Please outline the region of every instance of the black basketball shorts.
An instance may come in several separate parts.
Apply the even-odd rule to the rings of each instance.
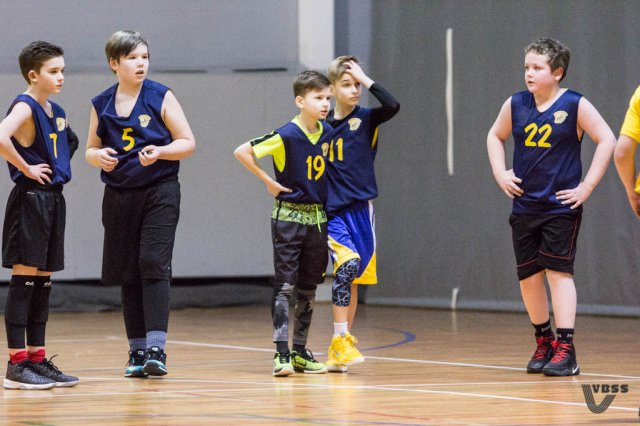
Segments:
[[[534,215],[511,214],[509,221],[512,228],[512,236],[517,265],[517,273],[520,280],[527,278],[545,269],[573,274],[577,240],[582,218],[582,208],[578,211],[564,214]]]
[[[2,247],[2,253],[3,267],[10,268],[18,264],[34,267],[41,271],[56,272],[64,269],[64,242],[66,215],[66,206],[64,197],[62,193],[62,185],[41,185],[36,182],[23,181],[16,184],[10,193],[7,203],[3,228]]]

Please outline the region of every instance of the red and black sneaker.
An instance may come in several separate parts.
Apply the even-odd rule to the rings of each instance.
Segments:
[[[537,347],[532,357],[527,366],[527,373],[541,373],[543,369],[549,362],[552,358],[554,354],[554,350],[552,344],[556,338],[552,335],[545,335],[536,337]]]
[[[571,376],[580,374],[580,369],[576,359],[576,354],[574,344],[560,341],[554,341],[553,343],[554,353],[553,358],[546,364],[542,370],[542,373],[547,376]]]

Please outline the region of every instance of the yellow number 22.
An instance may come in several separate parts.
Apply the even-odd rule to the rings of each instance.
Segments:
[[[524,131],[528,133],[528,136],[525,141],[525,146],[547,148],[551,147],[550,143],[546,142],[552,131],[552,128],[550,124],[546,124],[539,128],[535,123],[531,123],[525,127]],[[537,142],[532,140],[536,134],[536,133],[543,135]]]

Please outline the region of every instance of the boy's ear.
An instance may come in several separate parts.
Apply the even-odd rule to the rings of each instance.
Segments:
[[[304,106],[304,100],[302,96],[298,95],[295,99],[295,105],[299,108],[303,108]]]
[[[564,69],[561,67],[557,67],[552,73],[555,79],[558,81],[561,79],[564,74]]]
[[[109,65],[112,71],[116,72],[115,66],[116,68],[119,63],[119,61],[118,60],[114,58],[110,58],[109,61]]]
[[[30,83],[37,82],[38,72],[37,74],[35,70],[30,70],[27,75],[30,81]]]

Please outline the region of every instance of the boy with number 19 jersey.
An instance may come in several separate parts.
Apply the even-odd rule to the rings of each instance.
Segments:
[[[323,282],[327,263],[327,217],[323,206],[327,198],[326,158],[333,129],[323,121],[329,111],[330,83],[326,76],[314,71],[304,71],[297,76],[293,86],[296,106],[300,109],[300,114],[287,124],[262,137],[254,139],[239,146],[234,153],[237,159],[250,171],[265,183],[270,194],[276,198],[272,213],[271,224],[275,277],[272,304],[273,341],[276,346],[272,375],[280,377],[288,376],[298,372],[311,374],[326,373],[327,369],[325,365],[315,360],[312,353],[306,346],[313,310],[317,285]],[[294,314],[293,347],[289,351],[289,302],[295,287],[296,291]],[[272,155],[276,179],[271,178],[259,165],[255,159]]]
[[[329,113],[327,120],[334,128],[334,136],[329,150],[328,167],[328,194],[326,206],[328,217],[329,247],[333,262],[335,277],[332,290],[334,333],[328,352],[328,371],[345,372],[349,366],[365,360],[355,346],[357,340],[350,332],[357,306],[357,284],[376,284],[376,244],[374,228],[374,210],[371,202],[378,194],[374,166],[378,145],[378,126],[396,115],[400,106],[393,96],[378,83],[373,82],[362,70],[354,56],[340,56],[329,65],[329,75],[336,100],[336,108]],[[383,105],[376,108],[365,108],[358,105],[363,84]]]

